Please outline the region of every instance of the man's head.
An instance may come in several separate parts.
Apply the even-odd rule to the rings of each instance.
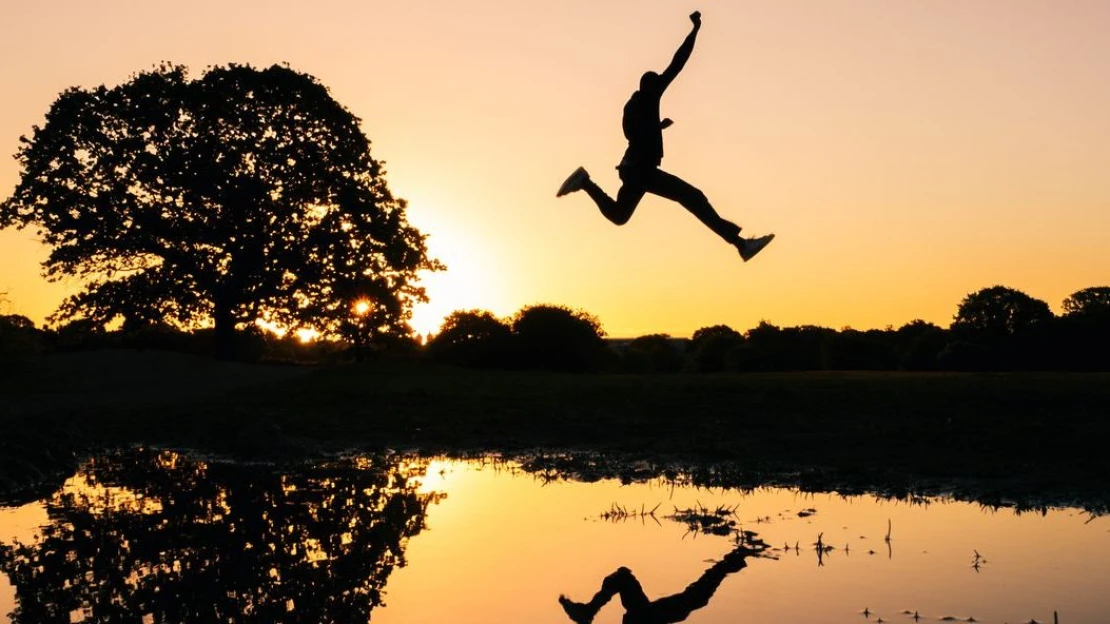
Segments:
[[[643,74],[640,80],[640,90],[645,91],[651,91],[658,90],[660,84],[661,78],[659,74],[653,71],[648,71]]]

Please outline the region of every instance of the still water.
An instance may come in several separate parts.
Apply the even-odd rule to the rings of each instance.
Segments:
[[[625,484],[613,479],[580,480],[526,471],[514,462],[359,456],[296,470],[206,460],[168,451],[133,450],[94,458],[47,499],[0,510],[0,615],[12,622],[299,622],[464,623],[571,622],[558,597],[585,604],[605,585],[614,595],[601,594],[590,611],[598,624],[626,621],[868,623],[921,621],[1040,622],[1110,622],[1110,519],[1063,507],[1030,514],[943,499],[904,501],[865,496],[805,493],[783,488],[698,488],[678,476]],[[637,584],[652,603],[624,610],[619,589],[633,601]]]

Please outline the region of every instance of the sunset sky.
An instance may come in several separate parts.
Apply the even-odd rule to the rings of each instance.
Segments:
[[[481,308],[505,316],[530,303],[558,303],[592,312],[613,337],[663,332],[683,337],[704,326],[723,323],[744,331],[760,322],[864,328],[898,326],[918,317],[947,327],[963,295],[999,283],[1047,301],[1058,314],[1063,297],[1084,287],[1110,284],[1110,1],[1044,0],[613,1],[507,2],[492,0],[162,2],[156,1],[6,3],[0,25],[0,198],[9,196],[21,173],[13,155],[62,89],[117,84],[163,60],[187,65],[197,77],[208,65],[236,62],[264,66],[283,62],[318,79],[361,120],[394,193],[410,202],[409,219],[429,237],[430,251],[450,268],[425,280],[432,303],[416,310],[415,328],[426,333],[454,309]],[[616,165],[622,155],[621,109],[644,70],[662,70],[689,29],[688,13],[700,8],[705,21],[693,58],[663,99],[663,114],[677,123],[666,131],[664,168],[703,189],[716,208],[751,235],[777,233],[774,244],[748,264],[679,206],[650,196],[623,228],[608,223],[583,193],[555,199],[558,184],[580,164],[609,192],[617,191]],[[6,309],[41,322],[76,284],[47,284],[38,274],[45,251],[28,232],[0,231],[0,291],[8,292]]]

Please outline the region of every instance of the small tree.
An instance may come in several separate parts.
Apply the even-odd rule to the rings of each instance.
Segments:
[[[52,251],[42,267],[48,280],[73,276],[85,280],[84,290],[66,300],[52,318],[60,321],[83,317],[101,326],[120,316],[134,326],[163,322],[181,326],[214,325],[219,354],[230,357],[236,330],[263,318],[288,327],[313,327],[327,336],[370,332],[371,336],[407,334],[411,304],[426,298],[416,284],[418,271],[441,268],[427,257],[424,236],[405,221],[405,201],[393,197],[357,119],[314,78],[280,65],[261,70],[241,65],[211,68],[198,80],[190,80],[183,66],[163,65],[115,87],[72,88],[62,93],[17,154],[23,174],[13,196],[0,204],[0,226],[33,227]],[[356,301],[369,301],[370,309],[354,322],[351,311]]]
[[[1051,321],[1054,317],[1047,303],[1014,289],[1002,286],[995,286],[969,294],[960,304],[952,326],[952,331],[986,342],[995,342],[1026,333]]]
[[[38,353],[42,348],[42,340],[40,331],[29,318],[21,315],[11,314],[0,314],[0,359],[7,357],[23,357]]]
[[[566,371],[578,371],[595,370],[601,362],[605,346],[604,333],[597,318],[585,312],[557,305],[536,305],[526,307],[519,311],[512,320],[512,328],[518,348],[519,365],[525,368]]]
[[[823,345],[829,334],[834,333],[832,329],[816,326],[804,326],[781,328],[762,320],[757,327],[749,330],[746,336],[746,343],[752,347],[752,352],[747,358],[756,360],[743,365],[747,370],[751,368],[769,370],[818,370],[822,369]]]
[[[431,358],[440,362],[465,366],[488,367],[508,367],[512,333],[510,326],[489,312],[482,310],[460,310],[452,313],[444,320],[441,330],[428,344],[428,353]]]
[[[688,366],[693,370],[699,372],[717,372],[726,370],[729,365],[730,354],[732,354],[744,344],[744,337],[738,332],[726,325],[716,325],[698,329],[693,334],[687,348],[688,354]]]
[[[1060,324],[1060,364],[1066,368],[1082,370],[1110,370],[1110,287],[1088,287],[1072,294],[1064,300],[1063,307],[1066,313]]]
[[[895,333],[895,342],[899,359],[900,367],[907,370],[932,370],[938,367],[938,357],[948,343],[948,334],[946,330],[932,323],[920,319],[916,319],[899,328]]]
[[[1014,289],[1002,286],[995,286],[969,294],[961,303],[951,327],[952,338],[959,343],[969,343],[983,348],[975,350],[962,345],[955,358],[951,352],[941,354],[941,359],[948,362],[974,362],[976,367],[1001,369],[1053,367],[1050,330],[1054,317],[1047,303]]]
[[[1110,287],[1106,286],[1091,287],[1080,290],[1065,298],[1063,302],[1063,308],[1066,315],[1110,315]]]

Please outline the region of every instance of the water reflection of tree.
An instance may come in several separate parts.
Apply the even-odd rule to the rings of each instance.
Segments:
[[[54,495],[47,504],[50,521],[35,544],[0,545],[0,566],[17,590],[19,603],[13,622],[94,621],[156,622],[209,621],[240,622],[365,622],[382,599],[383,588],[394,566],[403,566],[405,541],[423,530],[427,506],[440,495],[418,493],[412,478],[424,475],[426,464],[366,459],[330,463],[293,473],[255,466],[203,462],[170,452],[133,451],[96,460],[83,467],[71,486]]]

